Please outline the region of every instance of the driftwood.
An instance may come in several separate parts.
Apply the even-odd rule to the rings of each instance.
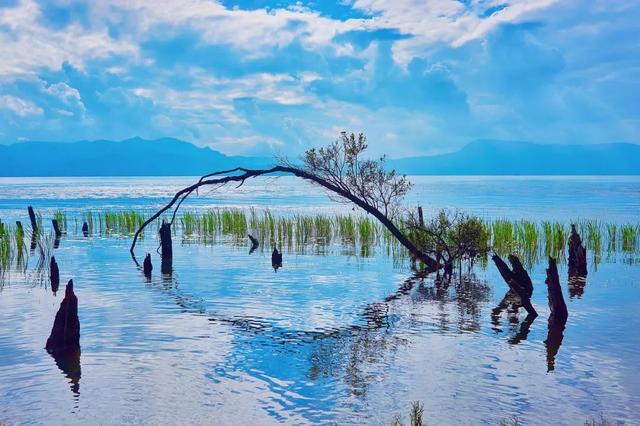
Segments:
[[[32,206],[28,206],[28,212],[31,224],[32,231],[34,234],[38,232],[38,227],[36,217],[34,210]]]
[[[212,173],[204,176],[196,183],[177,192],[171,201],[143,223],[135,234],[130,249],[131,256],[135,258],[134,250],[138,239],[145,227],[157,219],[166,211],[176,205],[171,222],[175,219],[177,211],[183,201],[191,194],[202,186],[211,185],[221,186],[228,183],[238,183],[237,187],[241,186],[247,179],[270,174],[290,174],[321,186],[327,190],[353,203],[373,216],[416,258],[425,264],[430,271],[434,272],[442,267],[435,259],[418,249],[396,226],[390,218],[369,203],[350,192],[318,176],[299,168],[287,166],[275,166],[268,169],[256,169],[236,168]]]
[[[60,279],[59,276],[59,268],[54,255],[53,257],[52,255],[50,262],[50,279],[51,287],[52,291],[55,295],[58,290],[59,286]]]
[[[78,301],[73,289],[73,281],[69,279],[65,292],[65,296],[61,303],[55,318],[51,333],[46,343],[46,350],[50,353],[57,354],[71,353],[80,349],[80,325],[78,315]]]
[[[498,269],[501,275],[509,287],[520,299],[522,305],[529,314],[534,316],[534,318],[538,315],[530,300],[533,292],[533,286],[530,277],[522,265],[518,257],[514,255],[509,255],[508,259],[512,266],[511,269],[498,255],[494,255],[492,258]]]
[[[82,232],[84,237],[87,237],[89,234],[89,228],[87,222],[84,222],[82,226]]]
[[[569,278],[578,277],[586,277],[588,273],[587,269],[586,250],[582,243],[580,235],[577,233],[575,225],[571,224],[571,234],[569,240],[569,249],[568,270]]]
[[[274,248],[272,254],[271,258],[272,266],[276,272],[278,268],[282,267],[283,258],[282,253],[277,250],[277,248]]]
[[[144,259],[143,264],[143,272],[145,276],[145,277],[150,278],[151,276],[152,270],[153,268],[151,258],[151,254],[147,253]]]

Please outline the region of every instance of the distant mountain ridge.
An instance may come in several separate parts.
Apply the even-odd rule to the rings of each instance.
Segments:
[[[438,155],[389,160],[389,166],[395,168],[400,172],[410,175],[640,175],[640,145],[625,143],[614,143],[587,145],[540,144],[516,141],[478,140],[467,145],[457,152]]]
[[[0,176],[158,176],[199,175],[240,166],[250,168],[270,167],[274,162],[273,158],[228,156],[209,148],[201,148],[187,142],[170,138],[151,140],[133,138],[117,142],[104,140],[67,143],[53,142],[26,142],[9,145],[0,145]],[[457,152],[439,155],[393,159],[388,159],[388,166],[408,175],[640,175],[640,145],[621,143],[614,143],[595,145],[555,145],[489,140],[478,140],[467,145]]]
[[[105,140],[66,143],[56,142],[26,142],[9,145],[0,145],[0,176],[157,176],[202,175],[213,171],[239,167],[267,167],[274,161],[270,158],[258,157],[227,156],[209,148],[201,148],[187,142],[170,138],[147,140],[139,138],[132,138],[118,142]]]

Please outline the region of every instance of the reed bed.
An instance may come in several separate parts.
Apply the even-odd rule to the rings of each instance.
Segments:
[[[368,215],[359,214],[313,215],[295,214],[277,215],[269,210],[219,208],[202,211],[182,211],[177,217],[172,230],[185,243],[200,243],[209,244],[224,242],[243,245],[248,244],[247,233],[260,240],[260,250],[271,250],[274,246],[289,252],[325,254],[329,245],[341,246],[343,253],[367,257],[379,251],[397,259],[406,259],[408,254],[388,230]],[[541,221],[496,219],[482,222],[487,238],[486,245],[494,252],[502,256],[512,253],[518,254],[527,268],[544,261],[548,255],[562,262],[566,261],[570,224],[556,221]],[[626,256],[625,262],[640,262],[640,224],[614,224],[591,220],[574,221],[591,258],[591,263],[597,266],[603,254],[622,253]],[[78,223],[86,222],[90,236],[132,236],[151,213],[150,211],[124,210],[87,211],[81,214],[72,214],[58,210],[52,214],[68,235],[73,234],[68,227],[70,219],[76,224],[74,233],[79,234]],[[0,268],[5,271],[13,260],[26,258],[25,237],[23,229],[0,222]],[[168,216],[160,219],[146,229],[147,234],[155,236],[162,220],[170,220]],[[40,247],[50,247],[49,242],[37,240]],[[46,258],[50,255],[45,250],[38,258]],[[49,234],[43,233],[38,238],[44,238]],[[481,264],[486,264],[486,259],[481,259]]]

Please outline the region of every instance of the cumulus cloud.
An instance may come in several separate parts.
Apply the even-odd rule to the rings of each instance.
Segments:
[[[3,59],[0,63],[0,79],[9,80],[37,75],[38,71],[43,69],[54,70],[60,69],[65,62],[79,69],[84,69],[87,61],[110,57],[114,55],[136,55],[137,46],[124,40],[116,40],[110,37],[106,25],[93,29],[88,29],[77,23],[73,23],[61,29],[47,27],[42,21],[42,12],[40,6],[34,0],[21,0],[16,7],[0,7],[0,43],[3,49]]]
[[[605,142],[611,140],[636,140],[640,130],[640,114],[637,106],[640,47],[634,42],[640,8],[639,3],[595,1],[588,6],[579,0],[347,0],[339,4],[327,2],[299,3],[284,8],[278,1],[272,7],[234,8],[215,0],[184,0],[165,2],[146,0],[114,0],[109,2],[20,0],[0,9],[0,40],[4,54],[0,66],[0,108],[7,119],[0,127],[3,138],[71,139],[175,136],[235,153],[264,154],[276,148],[295,152],[330,140],[341,130],[368,132],[372,150],[381,153],[393,143],[395,156],[450,150],[475,138],[501,138],[564,142]],[[69,11],[64,14],[49,13],[51,6]]]
[[[0,96],[0,109],[4,109],[8,110],[12,112],[16,115],[20,117],[34,116],[38,116],[43,114],[43,110],[38,106],[32,102],[21,98],[9,95]]]

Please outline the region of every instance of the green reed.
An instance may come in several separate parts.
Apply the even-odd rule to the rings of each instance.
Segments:
[[[626,224],[620,227],[621,247],[622,251],[626,253],[637,253],[639,245],[638,242],[638,238],[640,234],[640,225]]]

